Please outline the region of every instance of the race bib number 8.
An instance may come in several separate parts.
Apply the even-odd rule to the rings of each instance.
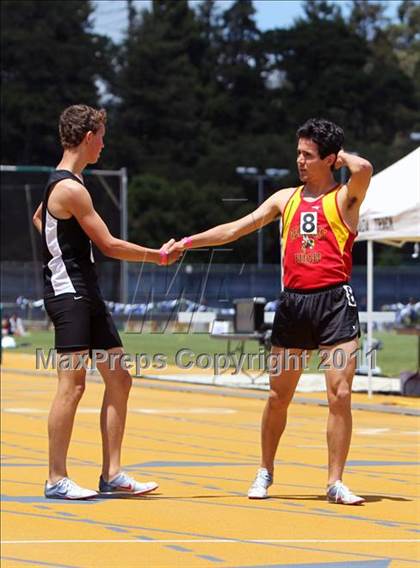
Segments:
[[[317,212],[302,212],[300,218],[300,231],[301,235],[315,235],[318,233],[317,220]]]

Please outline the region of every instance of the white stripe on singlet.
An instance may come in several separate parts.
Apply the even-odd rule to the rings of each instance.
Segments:
[[[51,271],[51,284],[53,288],[55,296],[65,293],[75,293],[76,291],[70,278],[62,257],[62,252],[59,245],[57,232],[58,220],[51,216],[47,209],[46,213],[45,232],[46,243],[49,251],[53,258],[48,262],[48,266]]]

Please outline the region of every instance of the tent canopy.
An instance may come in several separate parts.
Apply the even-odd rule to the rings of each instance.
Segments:
[[[420,241],[420,146],[418,148],[398,161],[374,176],[371,181],[366,197],[361,207],[360,215],[358,240],[372,240],[391,244],[395,244],[407,242]]]

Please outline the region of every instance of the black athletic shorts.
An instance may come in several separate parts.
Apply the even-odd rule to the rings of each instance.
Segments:
[[[102,298],[98,297],[91,297],[68,293],[44,299],[45,308],[54,325],[55,331],[55,348],[58,353],[87,350],[106,350],[116,347],[122,347],[122,342],[108,309]]]
[[[281,293],[274,320],[271,340],[273,345],[278,347],[307,349],[311,350],[347,341],[360,336],[360,328],[357,305],[351,287],[344,282],[330,287],[307,290],[286,289]]]

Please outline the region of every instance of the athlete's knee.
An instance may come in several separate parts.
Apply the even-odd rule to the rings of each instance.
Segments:
[[[351,391],[350,387],[346,384],[340,385],[329,393],[329,406],[331,410],[338,410],[350,407],[351,401]]]
[[[74,384],[68,384],[64,387],[60,388],[59,392],[60,398],[65,404],[76,405],[81,399],[85,391],[85,381]]]
[[[132,377],[128,371],[124,369],[120,368],[113,372],[112,376],[108,378],[106,384],[106,388],[108,389],[112,388],[112,390],[123,396],[128,396],[132,386]]]
[[[288,409],[291,399],[290,393],[280,393],[274,390],[270,390],[268,401],[268,405],[271,410],[275,412],[280,412]]]
[[[127,370],[123,370],[122,372],[121,381],[121,389],[128,395],[131,389],[133,380],[132,381],[132,377],[130,374]]]

